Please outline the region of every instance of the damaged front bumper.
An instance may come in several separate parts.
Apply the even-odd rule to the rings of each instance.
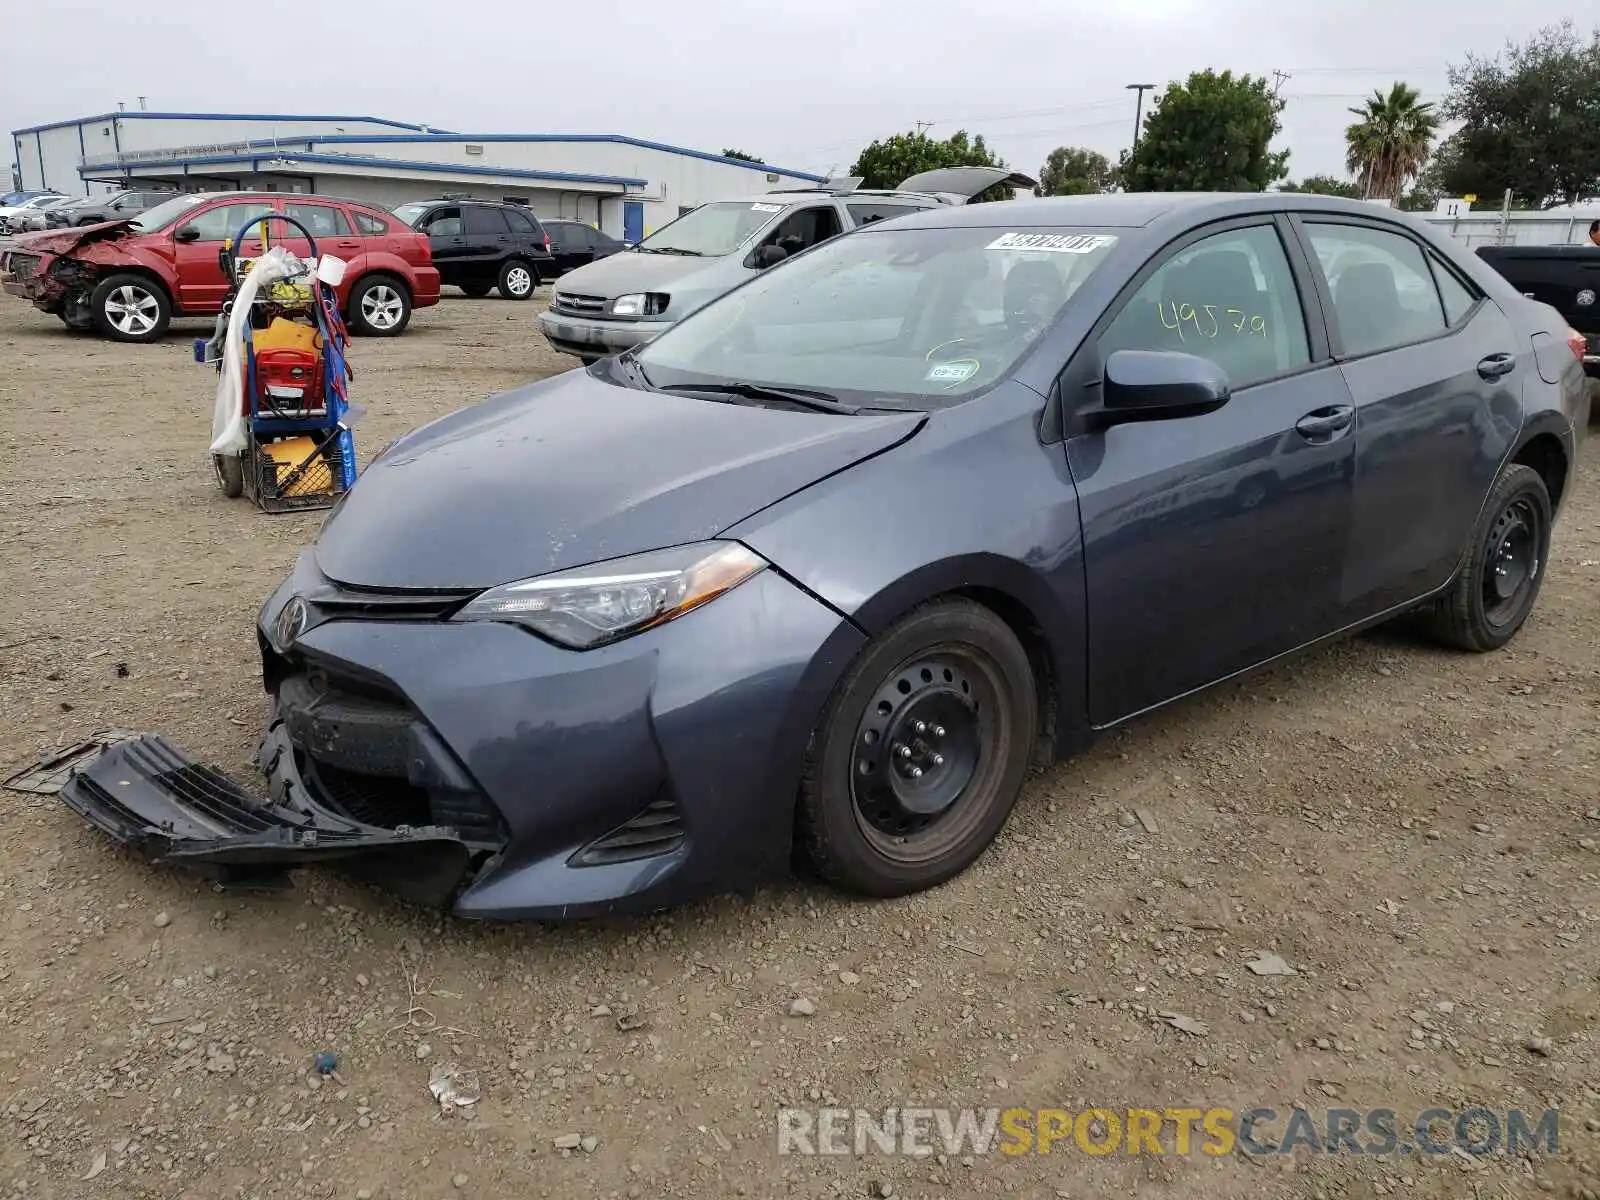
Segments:
[[[98,829],[159,863],[205,869],[226,883],[260,887],[285,886],[290,868],[334,861],[377,880],[415,902],[437,907],[446,902],[467,870],[472,852],[454,831],[437,827],[384,829],[363,824],[315,804],[287,771],[274,776],[281,798],[266,802],[248,793],[222,773],[192,761],[158,735],[143,734],[101,746],[98,756],[73,770],[60,787],[60,799]]]

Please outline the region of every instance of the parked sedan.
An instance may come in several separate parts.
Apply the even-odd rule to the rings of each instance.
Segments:
[[[112,221],[135,219],[148,210],[171,200],[177,193],[172,189],[124,190],[104,195],[83,198],[73,201],[70,207],[59,209],[53,218],[47,218],[46,228],[80,227]]]
[[[971,865],[1007,823],[1030,768],[1077,752],[1096,733],[1216,683],[1404,613],[1463,651],[1492,651],[1513,639],[1535,605],[1588,415],[1584,380],[1566,324],[1449,240],[1403,214],[1316,196],[1125,194],[941,208],[823,242],[681,320],[646,346],[466,408],[396,440],[369,467],[258,617],[265,683],[275,706],[261,755],[274,803],[199,808],[170,760],[131,751],[77,776],[63,797],[98,824],[173,861],[283,865],[368,852],[365,873],[470,917],[563,917],[656,907],[770,878],[801,852],[840,889],[886,897],[933,887]]]
[[[63,198],[53,193],[39,193],[20,200],[16,204],[0,208],[0,235],[18,232],[13,226],[14,222],[45,206],[52,204]]]
[[[626,248],[623,242],[591,226],[578,221],[553,219],[541,221],[551,240],[550,249],[555,261],[555,272],[559,275],[612,255]]]
[[[47,228],[50,214],[57,212],[71,203],[71,197],[57,196],[42,200],[36,207],[17,213],[9,219],[7,232],[18,233],[37,231]]]
[[[251,220],[276,211],[296,219],[318,239],[317,251],[345,260],[346,268],[336,292],[353,333],[394,337],[405,330],[414,308],[438,303],[439,277],[431,262],[427,240],[385,210],[357,202],[285,193],[227,192],[177,195],[131,221],[25,235],[0,258],[0,287],[59,317],[70,329],[93,329],[111,340],[146,343],[162,338],[174,316],[209,316],[218,313],[232,285],[218,259],[224,240],[234,238]],[[313,252],[305,237],[283,234],[284,225],[274,223],[271,238],[302,257]],[[259,236],[259,223],[249,233]]]

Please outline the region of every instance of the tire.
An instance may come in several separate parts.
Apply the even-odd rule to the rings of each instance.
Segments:
[[[458,286],[463,293],[470,298],[479,299],[486,297],[491,289],[488,285],[478,284],[463,284]]]
[[[1512,463],[1503,469],[1472,532],[1464,564],[1455,582],[1425,618],[1429,633],[1444,643],[1466,651],[1485,652],[1505,646],[1519,631],[1536,603],[1548,558],[1553,509],[1543,478],[1531,467]]]
[[[821,877],[842,890],[875,897],[899,896],[930,888],[962,872],[986,850],[1010,816],[1029,768],[1039,720],[1037,691],[1027,653],[1009,627],[991,611],[966,599],[950,599],[923,606],[871,641],[835,688],[809,744],[798,809],[798,839]]]
[[[97,333],[110,340],[132,343],[151,343],[159,340],[167,331],[171,318],[171,303],[163,287],[146,276],[128,273],[116,273],[101,279],[91,292],[89,305]]]
[[[213,453],[212,458],[215,473],[219,487],[225,497],[236,498],[243,493],[243,461],[240,455],[226,455]]]
[[[347,321],[352,332],[365,336],[386,337],[399,336],[408,325],[413,310],[409,291],[401,281],[389,275],[372,275],[361,279],[352,289],[347,302]]]
[[[522,259],[511,259],[502,265],[498,278],[497,289],[504,299],[515,301],[525,301],[531,298],[540,283],[537,269]]]

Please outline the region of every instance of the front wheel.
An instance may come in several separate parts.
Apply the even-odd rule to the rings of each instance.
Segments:
[[[104,337],[120,342],[147,343],[158,341],[168,329],[171,317],[171,305],[163,288],[142,275],[119,273],[105,277],[93,288],[89,304],[95,329]]]
[[[368,336],[397,336],[407,327],[411,314],[411,299],[405,286],[395,279],[385,276],[375,276],[362,280],[353,288],[348,301],[348,318],[351,331]]]
[[[925,890],[960,873],[984,852],[1007,821],[1024,781],[1036,739],[1039,709],[1033,673],[1026,651],[1004,621],[988,609],[965,599],[950,599],[919,608],[870,643],[835,690],[809,748],[799,807],[800,838],[822,877],[844,890],[880,898]]]
[[[498,290],[503,298],[515,301],[525,301],[532,296],[539,282],[536,270],[521,260],[510,260],[502,266],[498,279]]]
[[[1548,557],[1553,511],[1546,483],[1535,469],[1514,463],[1502,470],[1472,534],[1465,565],[1449,591],[1438,600],[1428,619],[1430,630],[1440,641],[1464,650],[1483,652],[1503,647],[1519,631],[1536,603]]]

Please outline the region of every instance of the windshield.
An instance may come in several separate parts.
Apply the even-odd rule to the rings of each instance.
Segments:
[[[430,206],[424,203],[409,203],[398,206],[392,210],[397,217],[408,226],[414,227],[417,218]]]
[[[767,272],[663,332],[638,353],[637,360],[655,384],[727,381],[820,389],[833,393],[908,398],[920,406],[944,403],[993,385],[1021,358],[1116,244],[1115,234],[1090,229],[1009,229],[991,228],[866,229],[836,239]]]
[[[130,223],[138,231],[149,233],[161,229],[195,206],[215,197],[216,193],[196,193],[176,196],[148,210]]]
[[[785,204],[760,201],[707,203],[682,216],[638,243],[636,249],[643,252],[675,253],[711,257],[721,257],[732,253],[747,242],[759,230],[785,209]]]

